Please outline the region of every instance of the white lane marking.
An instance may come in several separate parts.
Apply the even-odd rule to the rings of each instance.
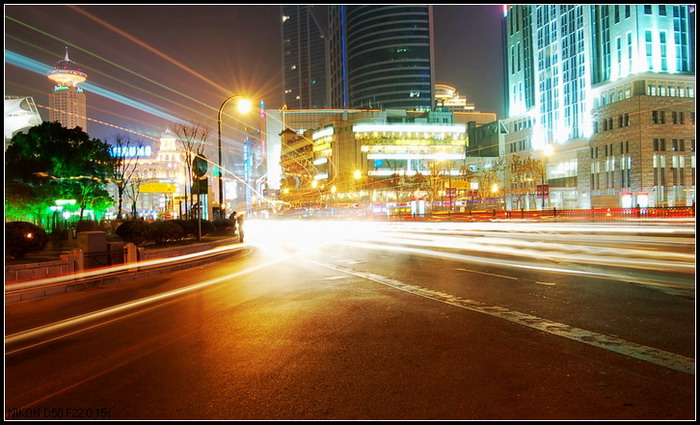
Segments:
[[[341,276],[337,275],[335,276],[331,276],[323,278],[323,280],[332,280],[345,279],[349,277],[350,276],[344,275]]]
[[[557,283],[550,282],[546,282],[536,281],[537,284],[549,286],[555,286],[556,284]]]
[[[455,268],[455,270],[468,272],[470,273],[474,273],[491,276],[508,279],[514,280],[518,280],[518,278],[516,277],[498,274],[478,271],[461,268]]]
[[[688,374],[695,374],[694,359],[677,354],[627,341],[622,339],[585,330],[524,313],[497,306],[488,306],[480,302],[462,298],[446,293],[408,284],[386,277],[366,272],[360,272],[305,259],[303,260],[327,268],[346,273],[406,292],[436,301],[492,316],[558,336],[581,342],[587,344]]]

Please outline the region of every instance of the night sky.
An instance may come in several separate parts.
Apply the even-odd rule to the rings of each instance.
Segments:
[[[173,127],[172,117],[189,122],[197,121],[210,128],[213,140],[217,133],[217,113],[222,102],[233,93],[243,94],[253,99],[263,99],[268,110],[283,107],[279,5],[152,5],[148,6],[134,5],[5,5],[5,95],[33,96],[44,121],[48,119],[48,94],[54,86],[46,77],[13,64],[17,54],[51,67],[63,57],[67,45],[69,55],[88,75],[87,82],[137,102],[131,107],[91,92],[86,88],[89,118],[110,124],[88,121],[89,136],[108,140],[124,131],[120,127],[156,138],[168,127]],[[436,82],[450,84],[476,104],[478,110],[503,115],[502,26],[502,5],[434,5],[435,60]],[[163,112],[159,114],[148,112],[139,106],[144,105]],[[225,122],[224,134],[228,135],[235,129],[228,129]]]

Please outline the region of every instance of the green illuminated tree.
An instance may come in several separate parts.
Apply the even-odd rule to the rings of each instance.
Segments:
[[[109,145],[99,139],[92,138],[78,127],[71,129],[64,127],[58,122],[46,122],[31,128],[25,133],[19,133],[14,136],[5,154],[6,206],[14,210],[36,211],[30,215],[36,222],[41,223],[47,207],[53,205],[56,199],[75,199],[80,208],[81,219],[85,209],[103,207],[106,194],[105,186],[114,171],[115,162],[109,151]],[[22,207],[18,202],[24,202],[27,207]]]

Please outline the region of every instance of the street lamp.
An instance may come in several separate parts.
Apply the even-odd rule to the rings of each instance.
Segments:
[[[226,99],[219,108],[218,115],[218,154],[219,174],[218,178],[219,190],[220,217],[224,219],[224,199],[223,178],[222,180],[223,172],[222,145],[222,140],[221,136],[222,130],[222,113],[225,106],[229,101],[235,98],[239,98],[238,107],[239,112],[246,114],[251,108],[251,103],[240,95],[234,94]]]
[[[353,173],[354,187],[356,199],[358,204],[361,202],[361,188],[360,181],[362,178],[362,171],[358,169],[356,169]]]
[[[543,155],[542,160],[543,164],[542,169],[542,197],[541,206],[544,211],[545,205],[545,190],[546,170],[547,158],[553,154],[554,147],[550,144],[546,144],[543,149]]]

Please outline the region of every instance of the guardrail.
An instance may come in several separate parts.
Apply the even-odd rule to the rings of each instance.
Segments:
[[[463,212],[449,211],[441,211],[423,215],[413,214],[409,212],[393,214],[389,216],[376,214],[373,219],[395,221],[479,221],[514,220],[561,221],[574,221],[607,222],[639,219],[640,220],[676,218],[695,218],[695,206],[678,207],[625,208],[568,209],[522,210],[475,210]]]

